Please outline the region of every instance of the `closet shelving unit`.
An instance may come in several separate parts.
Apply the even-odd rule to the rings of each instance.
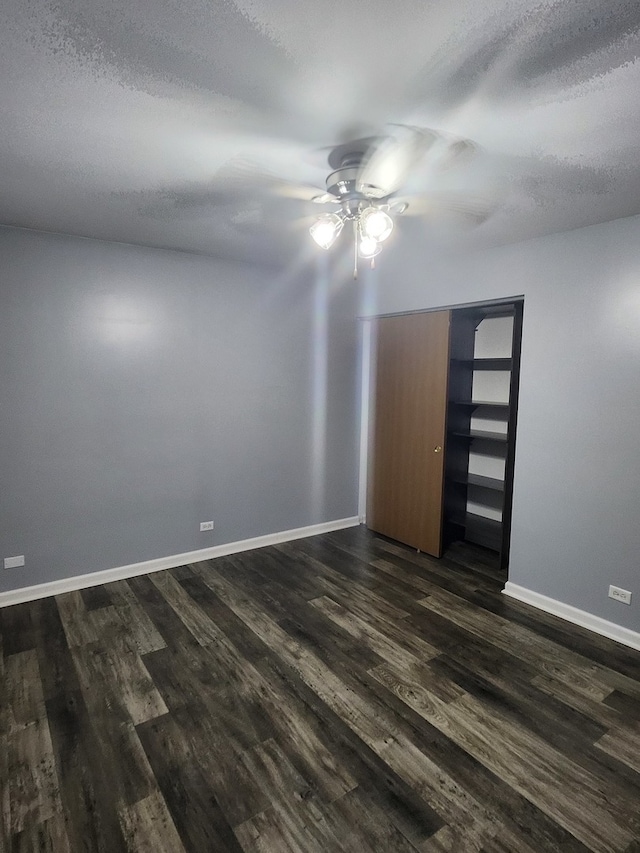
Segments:
[[[445,476],[444,487],[444,545],[457,540],[469,541],[498,552],[502,568],[507,566],[510,531],[522,316],[522,301],[458,309],[452,312],[449,373]],[[491,353],[491,357],[478,357],[476,339],[481,323],[500,318],[511,318],[511,329],[508,352]],[[479,385],[490,388],[492,383],[503,392],[497,399],[474,399],[474,388]],[[489,383],[481,381],[484,371],[492,371]]]

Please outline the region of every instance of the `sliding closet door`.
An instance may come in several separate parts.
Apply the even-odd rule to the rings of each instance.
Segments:
[[[438,311],[378,319],[372,414],[371,451],[368,482],[367,526],[372,530],[436,556],[441,554],[443,498],[444,454],[446,423],[450,311]]]

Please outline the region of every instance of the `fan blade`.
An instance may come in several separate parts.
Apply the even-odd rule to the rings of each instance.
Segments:
[[[271,184],[267,189],[269,193],[279,198],[288,199],[296,201],[311,202],[315,201],[321,191],[319,188],[311,185],[290,183],[283,179],[274,179]]]
[[[434,132],[416,127],[394,124],[391,128],[391,135],[383,137],[379,143],[373,145],[360,170],[358,178],[358,190],[368,196],[374,198],[383,198],[397,191],[406,181],[411,171],[423,157],[438,137]]]
[[[340,200],[331,193],[323,192],[316,186],[309,184],[297,184],[267,173],[261,172],[255,189],[264,191],[279,198],[289,199],[297,201],[310,202],[317,204],[334,203],[339,204]]]
[[[286,212],[277,209],[274,216],[274,210],[272,204],[256,203],[252,204],[235,208],[229,208],[226,212],[226,218],[230,226],[237,231],[253,234],[265,233],[274,236],[282,234],[297,232],[309,228],[316,220],[318,216],[310,215],[293,215],[290,206]]]
[[[314,203],[319,204],[325,204],[329,203],[340,204],[340,199],[331,193],[327,192],[320,195],[315,196],[310,200]]]
[[[456,219],[460,221],[478,225],[483,223],[496,211],[498,204],[497,200],[485,197],[464,195],[455,193],[436,193],[424,196],[406,197],[393,203],[407,203],[403,216],[419,216],[437,219]]]
[[[428,166],[431,173],[437,172],[442,173],[454,167],[462,167],[477,154],[479,150],[478,146],[470,140],[444,133],[438,133],[427,159]]]

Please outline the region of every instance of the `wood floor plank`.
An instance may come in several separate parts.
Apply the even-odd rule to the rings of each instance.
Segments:
[[[347,597],[355,611],[360,615],[373,613],[380,618],[386,618],[390,623],[408,617],[409,612],[375,592],[371,584],[367,582],[363,583],[348,578],[328,565],[307,554],[298,554],[297,559],[302,569],[313,573],[316,584],[319,588],[321,594],[327,594],[343,604],[342,597]],[[275,547],[286,555],[292,555],[298,553],[293,543],[284,543]]]
[[[527,714],[532,704],[543,712],[546,708],[552,717],[573,726],[585,741],[596,741],[604,732],[605,728],[590,716],[568,706],[558,697],[544,691],[534,684],[535,668],[528,666],[510,654],[496,651],[495,647],[472,635],[455,647],[449,646],[431,665],[466,692],[481,695],[489,702],[500,702],[504,704],[527,704]],[[544,713],[538,718],[537,713],[530,716],[533,725],[543,725]]]
[[[133,652],[125,643],[120,643],[111,648],[105,649],[101,643],[97,642],[82,646],[75,646],[72,651],[80,683],[86,698],[94,691],[99,690],[105,707],[109,703],[120,704],[125,708],[134,725],[164,714],[168,710],[164,701],[154,685],[146,668],[138,655]]]
[[[510,833],[514,839],[527,839],[538,852],[561,850],[565,853],[584,853],[588,849],[572,835],[547,816],[537,807],[445,735],[393,694],[388,691],[386,703],[396,716],[397,725],[405,725],[413,741],[466,790],[479,801],[487,804],[491,826],[487,825],[487,837],[492,837],[498,826],[501,831]],[[425,681],[430,687],[434,684],[428,677]],[[514,842],[513,849],[518,850],[518,844]]]
[[[99,585],[80,590],[80,594],[87,610],[89,611],[111,606],[113,603],[110,595],[107,589],[104,585]]]
[[[495,713],[490,715],[474,697],[466,695],[447,704],[414,682],[407,684],[403,672],[387,664],[372,672],[384,685],[395,692],[430,722],[544,811],[596,853],[606,853],[612,847],[622,850],[633,838],[633,828],[626,828],[618,815],[611,815],[607,792],[600,789],[599,781],[575,764],[556,752],[541,740]],[[581,791],[580,803],[576,803],[572,796],[566,797],[568,789]],[[557,783],[562,776],[563,786]]]
[[[6,715],[7,723],[6,746],[6,783],[9,793],[9,802],[5,816],[8,826],[8,835],[14,835],[23,831],[26,826],[40,824],[61,811],[58,782],[39,669],[37,651],[30,650],[10,655],[4,660],[6,699],[7,704]]]
[[[382,573],[372,575],[372,568],[368,562],[346,552],[329,540],[319,541],[317,536],[297,542],[298,550],[325,568],[324,572],[333,581],[339,583],[349,582],[355,589],[370,590],[400,609],[405,609],[408,603],[413,603],[416,598],[415,589],[398,581],[392,581]]]
[[[598,748],[618,759],[640,774],[640,725],[636,725],[620,726],[613,728],[604,735],[596,744]]]
[[[113,604],[117,609],[122,621],[126,626],[140,655],[144,655],[165,647],[166,643],[136,597],[127,581],[117,581],[104,585]]]
[[[8,713],[9,712],[7,690],[5,670],[4,639],[0,629],[0,737],[6,734],[9,726]]]
[[[47,701],[47,710],[59,782],[61,802],[67,822],[67,831],[72,851],[84,849],[98,853],[121,853],[126,850],[118,819],[118,807],[121,802],[138,798],[141,789],[146,790],[150,787],[148,780],[141,780],[135,764],[126,754],[116,753],[118,742],[113,742],[109,736],[111,725],[106,727],[108,746],[104,746],[104,729],[101,717],[91,718],[79,689],[76,693],[61,693]]]
[[[292,828],[282,821],[279,812],[273,808],[269,808],[239,825],[236,829],[236,834],[243,850],[247,853],[298,853],[303,850],[313,853],[321,853],[321,848],[317,847],[311,837],[307,833],[300,834],[297,827]]]
[[[100,853],[120,853],[125,850],[116,811],[116,799],[124,788],[120,774],[126,769],[125,782],[131,787],[138,788],[138,776],[131,773],[131,766],[121,755],[111,762],[102,752],[101,741],[105,733],[111,750],[110,719],[97,715],[92,718],[82,696],[71,651],[68,646],[55,599],[49,598],[36,602],[35,619],[38,635],[38,653],[50,732],[57,771],[60,794],[71,849],[93,851]]]
[[[535,660],[537,665],[545,672],[553,676],[557,674],[566,682],[571,684],[576,690],[600,702],[615,689],[614,684],[625,684],[631,696],[640,693],[640,687],[624,676],[608,671],[578,654],[540,636],[529,630],[479,608],[475,608],[461,599],[443,590],[419,602],[425,608],[445,617],[473,633],[490,640],[496,646],[519,656],[526,661]]]
[[[17,729],[7,737],[7,780],[10,804],[10,817],[9,828],[10,834],[20,833],[26,827],[39,824],[61,811],[58,783],[52,746],[47,719],[34,721]]]
[[[478,853],[485,850],[491,839],[467,833],[465,827],[446,825],[420,847],[421,853],[456,853],[463,850],[467,853]]]
[[[511,622],[530,629],[541,636],[567,648],[612,671],[629,678],[637,683],[640,679],[640,662],[634,650],[608,638],[566,621],[561,618],[532,607],[514,599],[492,595],[485,589],[479,588],[471,600],[484,609],[506,618]]]
[[[514,840],[513,836],[506,832],[500,832],[497,837],[492,839],[484,845],[480,853],[513,853],[517,850],[520,853],[536,853],[536,849],[528,844],[521,838]]]
[[[339,841],[341,826],[335,819],[330,823],[326,820],[326,812],[332,806],[324,806],[318,801],[314,790],[292,764],[274,739],[269,739],[242,754],[242,761],[255,784],[267,794],[271,804],[264,814],[270,815],[270,825],[281,838],[283,846],[291,846],[313,850],[344,849]]]
[[[384,850],[392,850],[396,853],[412,853],[417,849],[408,836],[412,836],[411,832],[405,834],[389,817],[388,813],[378,800],[365,791],[361,786],[334,803],[330,817],[332,821],[336,821],[336,812],[339,817],[340,837],[343,847],[346,851],[361,850],[370,850],[374,853]]]
[[[242,849],[225,815],[200,768],[189,741],[184,732],[170,714],[139,726],[137,731],[170,814],[187,853],[212,850],[218,853],[241,853]]]
[[[206,616],[198,605],[188,594],[184,588],[169,572],[158,572],[149,576],[150,580],[160,591],[189,631],[200,645],[205,646],[218,643],[221,635],[214,624]]]
[[[300,555],[294,550],[288,551],[285,544],[261,549],[259,560],[244,554],[243,567],[247,563],[253,567],[264,582],[269,583],[275,581],[284,585],[306,600],[317,597],[322,594],[322,590],[318,583],[318,578],[317,574],[304,571],[301,566]]]
[[[80,688],[66,636],[55,597],[50,597],[30,603],[29,607],[32,613],[35,626],[36,649],[39,663],[42,688],[45,701],[63,694],[71,695]]]
[[[531,684],[541,691],[559,700],[567,707],[575,710],[606,728],[612,727],[621,724],[625,719],[623,714],[603,701],[585,694],[581,689],[577,689],[573,683],[567,683],[563,681],[561,676],[557,677],[550,676],[546,673],[541,673],[531,678]]]
[[[432,668],[452,680],[458,687],[481,701],[490,713],[493,709],[499,715],[506,715],[508,719],[527,729],[586,770],[602,779],[618,798],[636,798],[640,803],[640,779],[625,771],[617,760],[609,760],[605,754],[594,746],[607,731],[604,727],[526,682],[509,683],[494,677],[492,673],[472,673],[465,667],[444,654],[432,663]]]
[[[443,823],[430,806],[408,785],[371,749],[360,740],[355,732],[330,709],[314,691],[287,666],[275,656],[260,662],[261,671],[269,683],[276,685],[279,692],[288,696],[290,702],[305,706],[313,714],[311,718],[305,717],[307,725],[313,725],[318,737],[357,783],[358,790],[365,792],[370,799],[375,802],[390,822],[405,837],[416,845],[433,834]],[[295,743],[290,754],[295,757]]]
[[[275,804],[269,809],[237,828],[236,832],[245,850],[294,851],[316,851],[320,853],[356,850],[360,853],[375,853],[379,850],[391,850],[397,853],[415,853],[416,849],[387,819],[383,811],[358,788],[330,805],[314,809],[312,802],[305,798],[298,802],[295,809],[287,808],[286,799]],[[293,789],[294,802],[297,795]]]
[[[420,661],[425,662],[441,654],[436,647],[414,636],[408,637],[387,623],[382,623],[371,618],[365,619],[325,595],[313,600],[309,603],[354,637],[365,641],[375,653],[384,659],[401,665],[405,662]]]
[[[605,704],[617,710],[628,719],[640,721],[640,699],[629,696],[616,689],[603,700]]]
[[[461,597],[466,600],[476,592],[477,586],[477,578],[461,579],[458,575],[451,577],[442,569],[434,571],[433,567],[421,565],[419,573],[412,559],[407,554],[402,558],[397,557],[392,563],[387,553],[385,557],[372,560],[370,564],[376,570],[394,581],[407,586],[416,591],[416,599],[423,596],[444,590]],[[419,597],[417,593],[423,593]]]
[[[110,781],[114,800],[129,804],[145,797],[155,788],[155,781],[146,756],[137,736],[134,726],[167,712],[166,705],[152,683],[148,672],[130,649],[124,645],[105,651],[97,642],[82,646],[76,646],[71,651],[80,686],[83,703],[87,708],[91,721],[91,728],[104,773]]]
[[[69,647],[73,648],[96,642],[97,639],[93,625],[87,617],[88,612],[80,591],[72,591],[55,597]]]
[[[326,574],[316,580],[321,588],[323,593],[347,608],[362,619],[394,625],[401,623],[411,615],[409,611],[398,606],[390,604],[372,588],[363,587],[349,581],[335,572]]]
[[[198,570],[205,584],[216,593],[237,616],[242,619],[259,638],[270,648],[267,638],[272,627],[276,626],[279,636],[286,636],[286,632],[278,628],[277,619],[279,613],[269,612],[269,602],[248,593],[227,580],[208,564],[200,564]],[[315,642],[319,645],[338,646],[349,644],[353,652],[359,655],[361,660],[373,664],[381,660],[366,643],[355,640],[343,629],[324,617],[305,600],[299,599],[297,603],[303,608],[304,616],[294,621],[299,625],[303,623],[316,624],[320,623],[321,629],[316,634]],[[284,610],[285,619],[290,617],[291,610]],[[261,625],[266,631],[260,630]]]
[[[215,716],[203,712],[202,706],[180,708],[173,716],[184,731],[188,740],[189,748],[197,763],[199,769],[224,813],[230,825],[235,827],[269,808],[269,800],[266,794],[252,779],[241,759],[247,745],[243,739],[239,741],[233,734],[221,727]]]
[[[37,652],[34,649],[8,656],[4,663],[4,689],[6,705],[5,728],[8,735],[36,721],[42,721],[46,719],[46,713]]]
[[[11,794],[9,785],[8,748],[8,737],[4,732],[0,736],[0,851],[8,851],[10,848],[11,824]]]
[[[132,853],[186,853],[162,795],[158,792],[154,792],[146,798],[121,809],[121,822],[128,850]]]
[[[8,656],[33,649],[36,644],[32,611],[28,606],[18,605],[0,608],[0,629],[3,639],[3,655]]]
[[[7,847],[7,850],[11,849],[11,853],[54,853],[74,853],[68,838],[65,819],[62,814],[57,814],[47,820],[31,825],[14,836],[11,843],[11,848]]]
[[[252,663],[259,661],[266,654],[266,648],[256,635],[228,608],[202,580],[200,576],[192,572],[191,577],[182,581],[181,584],[195,602],[201,606],[209,618],[228,639],[243,658]]]

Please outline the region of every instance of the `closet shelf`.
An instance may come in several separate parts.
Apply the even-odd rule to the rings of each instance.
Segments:
[[[502,522],[473,513],[465,512],[460,512],[450,515],[448,520],[450,524],[457,525],[465,529],[465,539],[493,550],[500,550],[502,534]]]
[[[470,440],[475,439],[479,439],[487,441],[493,441],[502,443],[506,443],[508,439],[508,435],[505,433],[482,430],[472,429],[467,432],[457,431],[452,432],[451,435],[458,437],[465,438]]]
[[[453,405],[477,408],[483,408],[500,409],[508,411],[510,403],[506,402],[461,400],[456,400],[452,401]]]
[[[452,359],[452,364],[459,365],[469,366],[476,370],[492,370],[497,371],[502,370],[509,371],[512,367],[512,358],[477,358],[475,359]]]
[[[504,491],[504,481],[500,479],[489,477],[482,475],[470,473],[462,473],[458,474],[453,474],[451,478],[453,482],[479,487],[501,492]]]
[[[499,551],[501,546],[502,532],[502,522],[482,516],[470,513],[466,513],[465,536],[467,540],[491,549]]]

